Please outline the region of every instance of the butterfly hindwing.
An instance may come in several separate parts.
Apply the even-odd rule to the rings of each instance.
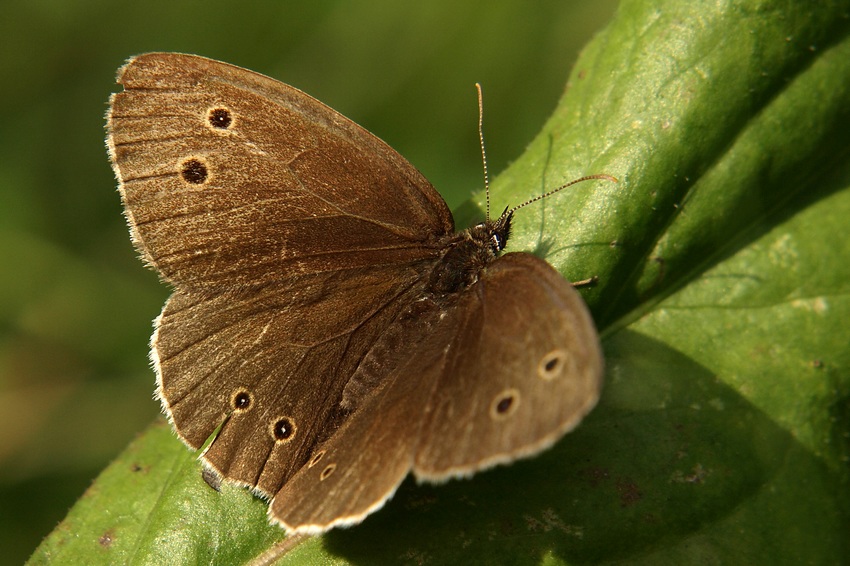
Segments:
[[[208,463],[223,476],[271,494],[304,462],[312,445],[324,434],[328,435],[342,392],[352,372],[383,330],[405,307],[418,277],[415,271],[403,272],[393,269],[394,278],[389,278],[384,267],[366,273],[351,274],[335,284],[328,277],[313,276],[297,284],[298,291],[270,286],[236,297],[225,294],[207,297],[176,291],[169,300],[158,320],[152,344],[160,400],[182,439],[197,450],[220,425],[224,424],[204,456]],[[291,431],[284,439],[275,435],[275,426],[283,419],[288,420]],[[349,317],[318,317],[315,313],[336,312],[346,308]]]
[[[359,395],[352,414],[330,439],[316,448],[307,466],[303,467],[275,496],[269,508],[270,517],[289,531],[320,532],[336,526],[358,523],[367,515],[382,506],[392,495],[413,466],[427,404],[445,366],[446,352],[445,344],[456,334],[457,316],[445,316],[437,307],[421,309],[414,304],[386,331],[390,336],[381,344],[392,343],[392,347],[373,353],[382,361],[383,379]]]
[[[445,304],[419,309],[415,316],[409,316],[415,305],[386,334],[399,333],[398,339],[384,341],[413,347],[398,346],[381,355],[385,379],[372,390],[358,396],[362,403],[332,438],[316,449],[321,459],[297,472],[275,497],[270,508],[271,517],[291,531],[318,532],[335,526],[355,523],[384,504],[411,469],[420,480],[440,482],[540,452],[573,428],[595,404],[601,387],[602,358],[590,315],[574,288],[547,263],[531,255],[513,253],[496,260],[483,271],[480,280]],[[528,301],[511,307],[498,298],[521,295]]]
[[[427,408],[413,470],[418,479],[440,481],[453,477],[469,475],[492,466],[535,454],[550,446],[566,432],[572,429],[596,404],[602,384],[602,357],[597,335],[587,308],[571,284],[543,260],[526,253],[509,253],[493,261],[482,273],[479,281],[464,292],[455,309],[462,313],[450,346],[450,354]]]

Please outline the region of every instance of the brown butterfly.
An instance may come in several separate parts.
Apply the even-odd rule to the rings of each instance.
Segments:
[[[401,156],[369,132],[295,88],[241,68],[191,55],[156,53],[132,58],[117,74],[124,91],[112,96],[108,119],[108,146],[135,247],[174,290],[156,321],[151,355],[157,376],[157,394],[180,439],[196,450],[215,434],[202,459],[216,473],[271,499],[269,517],[291,532],[318,532],[359,522],[386,502],[411,470],[418,480],[440,482],[538,453],[575,427],[597,402],[602,381],[602,355],[592,320],[576,290],[546,262],[525,252],[500,255],[509,237],[513,208],[498,218],[456,233],[450,210],[432,185]]]

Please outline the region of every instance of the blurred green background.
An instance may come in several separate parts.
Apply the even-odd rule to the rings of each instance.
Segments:
[[[132,54],[156,50],[196,53],[259,71],[303,89],[382,137],[424,173],[455,208],[481,185],[474,82],[481,81],[485,91],[485,124],[491,173],[497,173],[522,151],[554,107],[580,47],[612,16],[615,0],[590,3],[581,1],[399,2],[188,2],[117,3],[100,0],[69,2],[45,0],[4,5],[0,26],[0,92],[5,117],[0,124],[0,509],[0,562],[20,563],[57,524],[99,471],[160,412],[152,398],[154,377],[146,362],[151,325],[169,291],[134,257],[104,146],[103,117],[117,68]]]

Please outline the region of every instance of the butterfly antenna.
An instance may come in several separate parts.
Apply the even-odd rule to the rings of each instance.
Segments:
[[[595,174],[578,178],[541,195],[539,195],[520,204],[512,208],[505,213],[509,215],[512,214],[519,209],[542,199],[550,196],[564,189],[573,185],[584,181],[597,179],[606,180],[616,183],[618,183],[618,179],[610,175],[604,174]],[[489,203],[489,192],[488,194],[488,205]]]
[[[478,124],[478,130],[482,159],[486,200],[486,218],[489,223],[490,217],[490,198],[489,179],[486,154],[483,132],[483,103],[482,88],[480,83],[475,83],[478,96],[479,115]]]

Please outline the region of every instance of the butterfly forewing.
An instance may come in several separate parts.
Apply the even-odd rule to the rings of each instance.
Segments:
[[[167,280],[177,286],[228,291],[278,282],[293,275],[408,262],[434,257],[434,243],[453,230],[451,215],[441,197],[421,174],[388,146],[346,118],[294,88],[243,69],[197,57],[169,54],[149,54],[132,59],[118,74],[125,91],[113,96],[108,119],[109,146],[136,246]]]

